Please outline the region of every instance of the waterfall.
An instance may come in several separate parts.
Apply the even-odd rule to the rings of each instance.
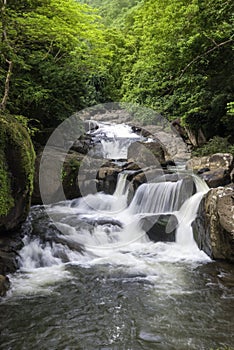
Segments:
[[[66,264],[80,264],[86,266],[93,264],[110,264],[127,267],[135,271],[155,273],[154,262],[163,261],[207,261],[207,256],[199,250],[194,241],[191,224],[196,217],[198,207],[203,195],[208,191],[207,185],[199,178],[194,175],[188,175],[182,174],[182,178],[175,182],[169,181],[163,181],[156,183],[144,183],[139,186],[130,202],[128,177],[129,173],[121,172],[118,176],[115,192],[111,195],[100,192],[82,197],[49,205],[33,207],[29,219],[30,228],[27,232],[32,232],[25,240],[25,245],[20,253],[21,271],[26,272],[34,285],[45,283],[49,278],[58,281],[58,270],[61,278],[67,278]],[[133,133],[131,128],[126,126],[103,124],[98,123],[98,129],[94,130],[90,124],[90,133],[103,148],[103,154],[109,158],[121,158],[130,143],[141,137]],[[162,226],[160,226],[160,241],[154,242],[150,241],[149,229],[158,230],[158,217],[162,217]],[[175,241],[163,241],[165,234],[173,232],[176,237]],[[145,218],[146,225],[140,225]],[[44,275],[42,269],[47,269]]]
[[[129,145],[135,140],[126,138],[127,139],[124,138],[120,139],[109,139],[101,140],[103,158],[107,159],[111,159],[115,160],[120,159],[127,159],[127,152]]]
[[[144,139],[143,137],[133,132],[131,127],[127,125],[123,124],[98,123],[98,129],[89,131],[90,135],[94,138],[95,142],[100,142],[102,150],[102,154],[103,158],[108,159],[127,159],[127,151],[130,144],[136,141],[140,141]]]
[[[193,233],[191,225],[194,220],[195,220],[200,202],[204,194],[208,192],[209,188],[203,180],[197,176],[193,175],[194,182],[197,190],[197,193],[187,199],[176,214],[179,222],[179,226],[178,224],[176,239],[179,244],[184,246],[185,245],[198,249],[193,237]]]
[[[155,214],[162,213],[169,213],[174,211],[179,208],[179,196],[183,180],[180,180],[176,182],[163,182],[157,183],[143,184],[138,188],[130,206],[130,210],[133,214],[136,213],[151,213]]]
[[[127,179],[128,173],[119,173],[118,176],[116,188],[114,193],[113,196],[118,197],[124,195],[125,195],[128,190]]]

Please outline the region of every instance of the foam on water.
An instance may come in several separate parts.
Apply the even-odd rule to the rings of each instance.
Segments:
[[[54,285],[60,281],[69,278],[69,273],[66,268],[67,265],[80,265],[88,267],[95,265],[108,265],[132,273],[142,273],[153,283],[157,271],[161,270],[163,264],[185,262],[194,265],[211,260],[203,252],[199,250],[193,238],[191,223],[195,218],[200,201],[207,189],[201,181],[195,179],[196,187],[198,192],[185,201],[180,208],[177,198],[181,189],[183,179],[175,183],[166,182],[162,183],[141,185],[135,194],[131,204],[127,208],[128,189],[127,174],[120,174],[114,196],[99,193],[75,200],[58,203],[54,205],[47,206],[47,212],[54,221],[46,225],[42,231],[43,237],[26,237],[24,246],[20,253],[20,274],[13,278],[13,292],[19,293],[50,292]],[[142,216],[154,213],[166,213],[173,213],[177,218],[179,223],[175,243],[151,242],[145,232],[140,228],[139,221]],[[76,247],[82,247],[82,252]]]

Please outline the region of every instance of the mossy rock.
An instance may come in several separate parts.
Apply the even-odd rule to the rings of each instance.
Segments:
[[[19,227],[27,216],[30,205],[30,201],[33,188],[34,165],[35,157],[34,149],[29,135],[24,126],[13,116],[0,114],[0,232],[13,230]]]

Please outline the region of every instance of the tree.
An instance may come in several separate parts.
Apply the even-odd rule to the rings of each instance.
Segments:
[[[218,133],[224,136],[228,131],[224,123],[227,103],[233,99],[233,52],[232,48],[233,40],[232,30],[233,26],[233,2],[229,0],[225,1],[169,0],[146,0],[142,6],[133,14],[130,26],[126,26],[127,34],[133,35],[138,46],[132,57],[132,64],[125,67],[126,74],[123,82],[122,89],[125,101],[131,101],[146,105],[157,110],[168,118],[183,117],[184,121],[194,128],[203,127],[208,137]]]
[[[2,0],[3,5],[1,11],[1,40],[0,44],[1,60],[0,80],[5,88],[0,89],[2,96],[2,106],[12,113],[18,113],[23,114],[29,118],[33,117],[39,119],[43,124],[54,125],[76,110],[97,102],[98,94],[96,90],[95,81],[106,75],[106,66],[110,58],[110,52],[105,42],[104,31],[98,17],[90,7],[81,4],[73,0],[20,0],[16,2],[12,0]],[[6,94],[8,98],[8,104],[4,98]]]

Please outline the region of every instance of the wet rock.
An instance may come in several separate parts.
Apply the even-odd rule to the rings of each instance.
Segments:
[[[0,296],[4,296],[7,290],[9,289],[10,285],[9,281],[6,275],[10,273],[12,273],[16,271],[18,267],[18,252],[23,246],[22,237],[20,233],[15,233],[11,232],[11,233],[6,232],[5,234],[1,234],[0,237]]]
[[[192,225],[194,233],[194,236],[199,248],[203,250],[209,256],[214,259],[220,259],[234,262],[234,192],[233,188],[225,187],[218,187],[210,190],[201,201],[198,212],[198,216]]]
[[[70,149],[76,152],[83,154],[87,154],[92,146],[92,139],[91,135],[89,135],[85,134],[85,135],[80,136],[80,138],[73,143]]]
[[[10,282],[7,276],[0,275],[0,297],[2,297],[6,295],[6,293],[10,287]]]
[[[163,181],[164,173],[162,169],[161,168],[157,168],[151,167],[149,168],[143,168],[141,172],[137,172],[130,177],[131,178],[134,191],[136,191],[136,190],[141,184],[146,183],[158,182]]]
[[[207,184],[210,188],[216,188],[214,187],[224,186],[230,183],[231,182],[231,178],[228,170],[224,168],[219,168],[221,169],[212,170],[203,172],[200,176]]]
[[[84,221],[93,226],[95,225],[99,225],[103,226],[108,225],[116,226],[120,228],[124,227],[123,226],[121,222],[112,218],[104,217],[102,218],[96,218],[98,219],[90,218],[83,218]]]
[[[97,130],[99,127],[97,122],[93,120],[85,120],[84,123],[84,127],[86,132],[91,132]]]
[[[140,224],[142,228],[147,234],[150,239],[151,240],[155,242],[163,241],[164,242],[174,242],[175,238],[176,228],[178,224],[178,222],[175,216],[173,215],[165,215],[161,214],[159,215],[153,215],[147,216],[143,218],[140,220]]]
[[[204,168],[202,168],[197,171],[198,176],[199,175],[202,174],[206,172],[209,172],[210,170],[210,168],[206,167]]]
[[[122,170],[122,168],[117,166],[113,166],[113,164],[110,164],[110,167],[105,165],[99,169],[98,173],[97,174],[98,185],[97,186],[98,191],[102,191],[108,194],[113,194],[115,190],[117,182],[118,175]]]

